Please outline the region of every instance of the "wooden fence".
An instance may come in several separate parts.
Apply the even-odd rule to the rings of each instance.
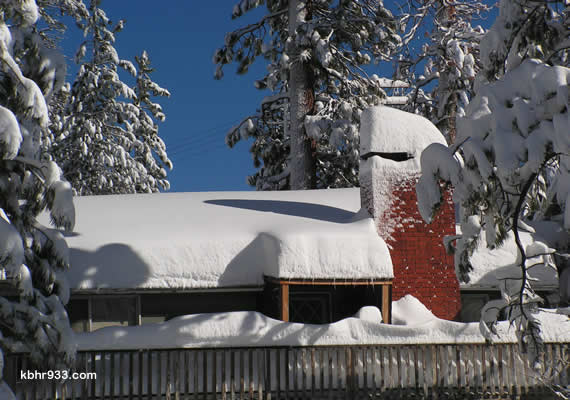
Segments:
[[[405,345],[262,348],[232,348],[107,351],[78,352],[75,372],[80,373],[96,373],[96,379],[79,379],[62,382],[47,379],[22,380],[19,371],[33,370],[23,355],[12,354],[7,357],[6,378],[19,399],[173,399],[310,399],[341,398],[346,399],[369,398],[530,398],[547,398],[552,394],[530,367],[528,361],[519,353],[517,344],[463,344],[459,345]],[[543,359],[543,376],[555,386],[570,387],[569,369],[570,344],[547,344]]]

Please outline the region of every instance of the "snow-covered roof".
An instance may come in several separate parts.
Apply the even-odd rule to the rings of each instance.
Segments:
[[[77,220],[74,232],[67,235],[72,267],[67,275],[71,288],[80,289],[116,288],[121,289],[146,288],[172,288],[181,289],[262,285],[264,275],[279,278],[314,279],[388,279],[393,277],[392,265],[387,246],[377,233],[372,221],[367,215],[359,213],[360,199],[358,189],[275,192],[209,192],[75,197]]]
[[[154,348],[192,348],[225,346],[230,347],[332,345],[359,345],[422,344],[485,343],[486,341],[479,328],[479,323],[460,323],[440,319],[436,317],[416,299],[411,296],[406,296],[393,304],[393,313],[394,325],[383,324],[378,316],[376,320],[369,318],[375,314],[379,316],[380,312],[373,313],[367,310],[356,315],[365,318],[349,318],[330,324],[315,325],[279,321],[254,311],[184,315],[162,323],[125,327],[111,327],[103,328],[91,333],[83,333],[75,335],[79,350],[100,350]],[[550,310],[537,313],[536,317],[541,323],[541,337],[546,342],[568,342],[570,338],[570,320],[567,315],[554,313]],[[508,321],[500,321],[497,327],[498,336],[493,337],[493,342],[504,343],[517,343],[516,330]]]
[[[477,247],[470,260],[474,268],[469,274],[470,282],[460,286],[466,289],[499,289],[501,284],[506,282],[511,278],[517,278],[521,276],[520,266],[517,257],[518,252],[513,233],[510,232],[503,245],[494,249],[487,248],[484,234],[480,239]],[[559,224],[547,222],[532,223],[536,232],[531,233],[523,230],[520,231],[521,244],[525,247],[537,240],[556,247],[556,243],[568,240],[568,234]],[[534,278],[533,285],[534,289],[552,289],[558,287],[558,278],[557,271],[549,265],[540,264],[529,268],[528,272],[530,277]]]

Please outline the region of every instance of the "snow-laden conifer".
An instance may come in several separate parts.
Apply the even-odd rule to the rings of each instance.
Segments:
[[[380,103],[386,97],[382,87],[384,81],[375,76],[368,76],[362,66],[377,60],[387,60],[400,43],[396,22],[391,13],[380,1],[372,0],[345,1],[315,0],[276,1],[240,0],[234,8],[232,17],[236,18],[263,4],[268,10],[259,21],[227,34],[224,46],[216,51],[213,60],[217,67],[215,78],[223,77],[223,66],[235,61],[238,65],[237,73],[245,73],[258,56],[267,60],[267,74],[255,82],[257,89],[268,89],[272,93],[264,99],[256,113],[246,118],[228,133],[226,141],[230,147],[249,136],[254,140],[251,149],[257,173],[248,179],[258,190],[318,187],[343,187],[356,185],[358,173],[358,133],[359,115],[363,108]]]
[[[458,119],[456,144],[450,148],[432,144],[421,154],[422,176],[417,188],[420,210],[425,221],[431,220],[441,201],[439,179],[453,184],[455,201],[461,205],[461,234],[453,238],[458,278],[465,283],[472,267],[469,260],[478,242],[483,239],[490,248],[501,246],[508,235],[513,235],[517,245],[520,273],[502,281],[502,300],[489,305],[482,311],[482,328],[490,337],[500,312],[504,312],[516,327],[523,348],[535,357],[543,348],[538,333],[540,327],[534,316],[542,300],[533,289],[532,268],[537,265],[555,266],[551,255],[557,251],[562,255],[569,253],[570,245],[567,240],[552,239],[551,232],[570,230],[570,151],[568,107],[570,100],[570,69],[553,62],[562,60],[564,35],[558,35],[559,42],[553,42],[550,28],[559,34],[566,23],[565,15],[558,15],[549,9],[551,19],[533,18],[534,13],[546,5],[541,2],[512,2],[507,0],[500,3],[501,13],[483,41],[481,51],[484,69],[478,79],[477,94],[465,110],[465,116]],[[545,240],[523,246],[520,236],[520,230],[535,231]],[[544,42],[540,42],[536,32],[543,32]],[[530,58],[542,54],[542,59]]]
[[[406,45],[398,59],[396,77],[410,83],[409,100],[404,109],[424,116],[432,121],[444,135],[449,143],[454,142],[456,118],[464,115],[464,111],[473,95],[473,86],[476,73],[480,69],[479,56],[479,44],[484,32],[480,26],[473,26],[474,20],[488,16],[489,7],[483,1],[473,0],[451,3],[439,0],[431,0],[419,4],[412,2],[407,3],[407,8],[401,17],[401,22],[406,28],[405,41]],[[432,26],[427,41],[420,36],[428,24]]]
[[[58,135],[49,151],[61,166],[66,179],[70,181],[77,195],[148,192],[170,189],[166,170],[172,168],[164,143],[158,135],[157,121],[163,121],[165,117],[159,104],[153,102],[152,98],[156,96],[169,96],[168,91],[155,84],[150,77],[152,70],[148,56],[145,51],[137,60],[139,71],[130,61],[121,59],[114,47],[115,36],[124,26],[123,20],[113,24],[99,6],[100,1],[92,0],[89,7],[89,17],[80,24],[87,38],[77,51],[76,60],[80,65],[78,73],[66,98],[61,114],[54,117],[59,128]],[[133,89],[121,79],[121,73],[126,72],[137,79]]]
[[[567,65],[568,61],[569,36],[568,23],[569,12],[567,2],[556,0],[548,2],[544,1],[520,0],[516,1],[500,1],[498,16],[489,31],[482,40],[480,45],[482,72],[478,77],[482,82],[498,80],[508,71],[517,67],[524,59],[534,58],[558,65]]]
[[[72,333],[64,306],[69,297],[68,286],[61,272],[69,266],[68,248],[63,237],[58,231],[44,227],[35,219],[42,210],[48,210],[55,226],[69,230],[73,229],[75,217],[70,184],[64,180],[57,164],[42,157],[42,142],[50,137],[48,105],[50,98],[62,86],[66,68],[62,55],[48,47],[44,38],[38,34],[36,25],[40,12],[35,2],[14,0],[0,2],[0,266],[2,277],[13,288],[14,298],[0,298],[0,392],[9,393],[2,379],[4,351],[28,351],[36,369],[68,369],[75,354]]]

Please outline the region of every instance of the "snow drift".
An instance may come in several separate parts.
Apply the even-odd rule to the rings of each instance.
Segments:
[[[439,319],[431,314],[419,301],[411,296],[407,296],[393,303],[393,319],[402,325],[388,325],[368,319],[349,318],[330,324],[316,325],[284,322],[273,319],[256,312],[235,312],[187,315],[175,318],[164,323],[148,324],[141,326],[103,328],[91,333],[75,334],[79,350],[139,349],[144,348],[191,348],[223,346],[228,347],[279,346],[397,344],[428,344],[485,343],[485,339],[480,332],[478,323],[460,323]],[[542,334],[545,342],[570,342],[570,321],[569,316],[542,311],[537,315],[544,327]],[[509,322],[500,322],[498,326],[499,335],[494,341],[501,343],[516,343],[515,329],[509,326]],[[369,309],[365,314],[370,315]]]

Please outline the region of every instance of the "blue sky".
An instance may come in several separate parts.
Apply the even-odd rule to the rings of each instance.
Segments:
[[[254,112],[264,94],[253,87],[254,78],[262,76],[264,66],[258,62],[245,77],[236,75],[234,66],[228,66],[224,79],[217,81],[213,79],[214,67],[212,56],[215,50],[223,44],[225,33],[242,25],[246,20],[231,21],[231,12],[234,2],[229,0],[215,1],[193,1],[171,0],[160,2],[153,0],[104,0],[101,5],[111,20],[126,19],[125,29],[116,35],[116,48],[121,58],[134,61],[134,57],[146,49],[156,70],[153,74],[153,80],[170,91],[171,98],[159,100],[165,112],[167,120],[159,125],[159,134],[166,143],[168,153],[174,164],[174,168],[168,175],[172,191],[250,190],[245,178],[254,171],[248,143],[241,143],[233,149],[228,148],[224,141],[227,130],[242,118]],[[83,38],[72,28],[66,33],[63,45],[65,54],[71,58]],[[68,80],[72,81],[75,68],[69,68]]]

